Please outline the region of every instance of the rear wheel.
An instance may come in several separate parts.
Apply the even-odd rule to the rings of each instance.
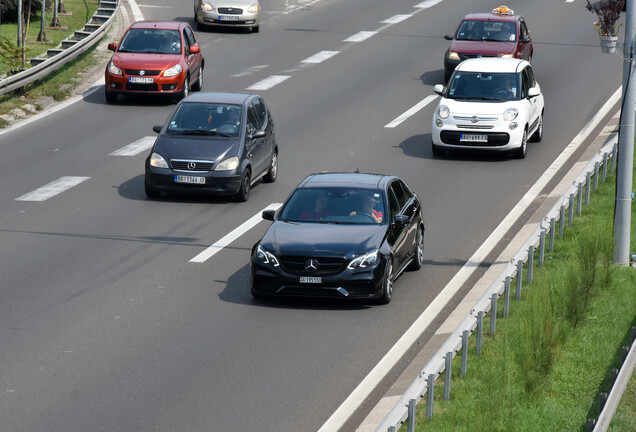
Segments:
[[[385,268],[382,295],[378,302],[381,304],[389,304],[392,298],[393,282],[393,267],[392,258],[388,256]]]
[[[423,228],[419,227],[417,231],[413,261],[410,263],[409,268],[411,270],[419,270],[422,266],[423,262],[424,248],[424,237]]]
[[[246,169],[241,180],[241,185],[239,190],[235,196],[236,200],[240,202],[245,202],[248,200],[250,191],[251,183],[251,174],[249,169]]]
[[[272,159],[271,162],[270,167],[267,173],[263,178],[264,182],[268,183],[272,183],[276,180],[278,171],[278,165],[277,154],[275,151],[272,155]]]

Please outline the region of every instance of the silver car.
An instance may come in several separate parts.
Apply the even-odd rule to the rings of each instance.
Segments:
[[[248,28],[255,33],[259,32],[260,26],[260,5],[258,0],[194,0],[194,18],[198,31],[207,26],[232,27],[239,27]]]

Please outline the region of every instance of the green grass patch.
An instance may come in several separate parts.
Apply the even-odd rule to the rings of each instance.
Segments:
[[[422,400],[416,410],[415,431],[587,431],[587,418],[597,418],[599,413],[599,392],[609,392],[611,368],[620,368],[623,345],[631,345],[631,326],[636,325],[636,269],[612,265],[615,176],[608,176],[606,183],[601,184],[572,226],[565,229],[564,239],[556,239],[553,252],[547,252],[543,267],[538,268],[538,251],[536,255],[533,282],[529,284],[524,270],[521,301],[511,300],[509,319],[502,319],[503,295],[499,301],[496,334],[490,335],[485,332],[481,356],[476,356],[475,335],[470,337],[467,374],[460,377],[460,352],[453,360],[451,395],[449,402],[443,400],[444,373],[436,380],[432,420],[426,421],[426,398]],[[636,431],[636,379],[632,378],[609,429],[615,432]],[[632,220],[631,237],[632,251],[636,250],[636,229]]]

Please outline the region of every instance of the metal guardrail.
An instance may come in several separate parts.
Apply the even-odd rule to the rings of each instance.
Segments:
[[[22,72],[0,80],[0,95],[23,87],[35,81],[44,77],[80,55],[95,45],[109,28],[113,21],[119,6],[119,0],[100,0],[99,7],[83,30],[75,31],[71,39],[66,39],[60,43],[61,48],[47,50],[47,58],[35,58],[30,60],[34,66]]]
[[[492,310],[490,328],[493,334],[495,329],[497,300],[504,294],[504,317],[507,317],[512,278],[516,277],[516,288],[515,297],[520,299],[521,291],[523,265],[527,262],[527,280],[531,282],[535,248],[539,245],[539,266],[542,266],[547,234],[549,234],[549,249],[552,250],[556,230],[562,237],[566,216],[570,227],[573,220],[576,200],[577,215],[581,214],[582,201],[589,203],[590,191],[592,187],[596,190],[600,176],[605,183],[609,158],[611,157],[611,172],[615,172],[618,138],[616,135],[607,141],[575,179],[572,184],[550,210],[537,227],[510,260],[455,330],[442,345],[421,371],[375,431],[380,432],[392,432],[398,429],[407,418],[415,418],[415,404],[427,396],[426,412],[427,420],[432,416],[434,385],[436,379],[441,373],[452,365],[452,359],[461,349],[462,361],[462,376],[466,369],[467,344],[469,335],[476,329],[477,352],[480,352],[485,314]],[[451,373],[447,373],[444,388],[446,400],[450,389]],[[583,192],[584,186],[586,191],[584,197]]]

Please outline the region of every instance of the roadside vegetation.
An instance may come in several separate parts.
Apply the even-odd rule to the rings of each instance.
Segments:
[[[607,180],[593,195],[589,205],[583,207],[582,215],[575,218],[572,228],[566,225],[563,239],[556,238],[553,253],[547,253],[542,269],[535,264],[532,282],[529,286],[524,273],[521,301],[512,300],[508,319],[498,319],[495,335],[485,333],[481,356],[476,356],[475,335],[470,338],[467,375],[460,377],[460,354],[453,361],[450,401],[443,401],[444,374],[436,380],[432,420],[426,421],[426,399],[422,400],[416,410],[415,431],[587,431],[587,420],[599,416],[599,392],[610,392],[611,368],[620,368],[623,346],[631,346],[631,327],[636,325],[636,268],[616,266],[612,262],[615,177],[608,175]],[[633,374],[609,430],[616,432],[636,431],[636,379]],[[632,220],[630,251],[636,251],[636,223]],[[503,295],[498,306],[497,311],[503,311]],[[406,431],[406,424],[400,429]]]
[[[77,86],[82,75],[99,61],[96,52],[96,46],[76,59],[68,63],[54,73],[23,88],[0,96],[0,115],[8,115],[28,104],[37,107],[38,101],[44,98],[52,98],[56,101],[61,101],[69,97],[73,89]],[[59,46],[62,40],[73,34],[75,30],[81,30],[97,9],[99,4],[99,0],[63,0],[65,13],[58,13],[59,27],[50,27],[53,16],[52,6],[47,8],[45,18],[45,29],[46,41],[41,42],[37,41],[41,26],[41,3],[33,2],[31,18],[25,40],[25,51],[26,67],[29,67],[29,59],[33,57],[46,57],[46,51]],[[21,57],[21,49],[17,48],[18,30],[17,22],[8,22],[4,11],[0,31],[0,78],[22,66]],[[0,117],[0,127],[6,127],[8,122]]]

